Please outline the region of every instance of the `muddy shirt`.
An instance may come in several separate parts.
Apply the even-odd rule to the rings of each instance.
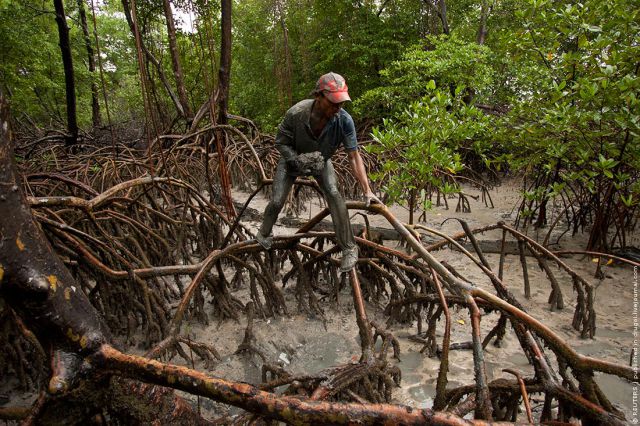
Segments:
[[[293,159],[298,154],[320,151],[325,159],[329,159],[342,144],[347,152],[357,150],[357,143],[355,127],[352,117],[342,109],[327,122],[319,138],[314,137],[310,124],[310,117],[314,99],[307,99],[299,102],[288,110],[283,121],[279,126],[275,142],[277,148],[285,160]]]

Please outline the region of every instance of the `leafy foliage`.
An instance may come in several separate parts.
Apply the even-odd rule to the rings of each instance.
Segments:
[[[13,108],[21,113],[28,114],[35,122],[45,121],[64,122],[64,111],[60,111],[58,105],[64,105],[64,80],[57,39],[49,36],[56,33],[54,15],[49,11],[39,11],[20,3],[15,4],[3,1],[0,5],[0,20],[11,25],[0,25],[0,78],[3,84],[3,89],[10,95]]]
[[[461,95],[462,86],[458,87],[452,96],[448,89],[437,89],[432,79],[426,88],[428,93],[419,100],[414,102],[393,120],[383,119],[383,127],[373,129],[374,143],[368,146],[369,151],[379,155],[383,160],[382,170],[372,174],[372,178],[380,182],[390,202],[408,202],[411,208],[415,205],[416,196],[420,195],[422,208],[427,209],[431,207],[430,194],[436,191],[446,196],[460,192],[457,176],[464,168],[463,155],[487,158],[486,140],[491,121],[489,117],[473,106],[466,105]]]
[[[380,12],[378,2],[368,1],[353,2],[345,1],[308,0],[293,3],[282,0],[258,0],[250,2],[242,2],[237,5],[233,81],[235,87],[233,105],[239,113],[253,118],[263,126],[275,127],[287,109],[294,103],[309,96],[319,76],[331,70],[346,76],[352,98],[356,99],[365,91],[380,85],[379,71],[401,55],[404,47],[417,41],[419,36],[416,21],[421,5],[420,1],[405,1],[391,2]],[[286,27],[289,52],[289,58],[284,48],[285,41],[284,33]],[[287,78],[287,61],[291,62],[291,75]],[[288,100],[286,94],[290,89],[292,96]]]
[[[444,89],[449,88],[452,92],[457,89],[473,88],[477,96],[482,96],[490,87],[493,77],[493,71],[488,62],[490,52],[487,47],[463,41],[458,36],[428,36],[424,42],[413,46],[404,53],[401,59],[393,62],[380,73],[384,81],[382,85],[365,93],[355,104],[356,114],[379,119],[399,111],[408,103],[425,95],[432,80],[439,87]]]
[[[32,123],[45,126],[63,127],[65,112],[65,86],[53,6],[48,3],[29,1],[20,2],[4,1],[0,3],[0,18],[5,25],[0,26],[0,79],[11,100],[14,113],[27,115]],[[101,39],[101,48],[107,86],[115,101],[115,121],[126,121],[131,111],[135,111],[141,103],[139,85],[135,79],[137,74],[137,65],[132,59],[136,57],[129,40],[129,31],[122,17],[106,10],[98,15],[98,28],[105,34]],[[100,77],[90,75],[87,66],[87,53],[78,20],[77,2],[69,0],[65,5],[70,34],[76,84],[76,95],[78,106],[78,121],[81,126],[89,126],[91,122],[91,81]]]
[[[492,119],[469,103],[471,87],[479,96],[487,90],[492,80],[492,71],[486,62],[490,51],[487,47],[465,42],[457,36],[427,37],[426,43],[412,47],[397,61],[381,72],[387,84],[366,92],[356,103],[356,112],[381,120],[381,125],[373,129],[374,143],[368,148],[383,159],[382,171],[371,175],[381,183],[390,201],[409,203],[411,207],[415,204],[416,196],[420,195],[423,209],[431,207],[430,196],[434,191],[447,195],[460,192],[457,174],[464,170],[466,162],[488,166],[496,152],[491,152],[492,145],[488,138]],[[394,118],[385,118],[391,112]]]
[[[627,2],[586,2],[580,5],[557,3],[535,0],[518,15],[525,24],[520,33],[520,44],[514,47],[529,60],[534,60],[545,70],[546,78],[539,80],[535,90],[519,103],[503,121],[503,140],[513,166],[530,174],[531,183],[521,209],[526,222],[537,218],[536,225],[541,226],[546,222],[546,204],[554,200],[559,201],[575,231],[592,219],[595,223],[590,242],[592,248],[608,248],[613,244],[625,245],[624,230],[632,221],[640,199],[639,171],[640,151],[638,98],[640,87],[637,58],[639,51],[636,41],[640,29],[637,10],[629,11]],[[613,235],[608,235],[611,226],[615,229]]]

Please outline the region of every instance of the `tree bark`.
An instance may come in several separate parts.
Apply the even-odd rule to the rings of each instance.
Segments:
[[[283,38],[282,42],[284,61],[284,69],[278,73],[280,76],[280,84],[285,97],[283,104],[284,107],[282,111],[284,113],[287,109],[293,105],[292,82],[292,64],[289,40],[288,28],[286,24],[285,13],[285,7],[282,0],[276,0],[274,4],[275,19],[279,22],[282,29]],[[278,96],[282,102],[282,93]],[[276,49],[278,44],[276,42]]]
[[[69,28],[67,24],[64,9],[63,0],[54,0],[54,4],[59,37],[59,43],[63,64],[65,80],[67,115],[67,125],[69,133],[66,138],[67,144],[72,145],[77,142],[78,132],[74,76],[72,58],[69,39]]]
[[[481,8],[480,21],[476,40],[478,45],[483,45],[485,41],[487,33],[487,19],[491,8],[488,4],[488,0],[482,0]]]
[[[166,385],[193,394],[205,396],[213,400],[236,406],[253,413],[290,424],[305,425],[390,425],[394,424],[409,425],[438,425],[453,426],[474,425],[483,426],[489,424],[481,420],[465,420],[455,415],[444,412],[435,412],[427,408],[419,409],[399,405],[348,403],[317,401],[297,396],[278,395],[274,393],[263,391],[248,383],[234,382],[214,377],[210,377],[188,368],[167,364],[141,357],[121,353],[108,345],[104,345],[94,358],[94,362],[125,377],[129,377],[160,385]]]
[[[109,333],[83,291],[78,285],[53,250],[33,218],[30,210],[22,192],[13,161],[13,149],[11,144],[7,110],[0,93],[0,109],[2,113],[0,133],[0,218],[0,234],[3,238],[0,253],[0,293],[21,316],[29,328],[35,332],[41,342],[51,347],[53,354],[53,376],[49,384],[49,391],[54,394],[68,389],[74,381],[82,359],[108,340]]]
[[[438,8],[439,12],[438,12],[442,25],[443,29],[443,33],[449,35],[450,31],[448,23],[447,12],[446,4],[445,0],[438,0]]]
[[[81,26],[85,42],[88,60],[88,68],[91,78],[92,108],[92,122],[94,127],[99,127],[101,124],[100,107],[98,99],[98,87],[95,75],[96,68],[94,51],[91,43],[89,30],[88,29],[84,0],[77,0]]]
[[[117,424],[146,425],[156,424],[163,425],[208,425],[213,424],[200,416],[186,400],[176,395],[173,389],[142,383],[136,380],[126,379],[118,377],[102,377],[95,381],[84,383],[77,391],[68,393],[62,397],[48,399],[36,416],[36,424],[63,426],[73,424],[84,424],[91,423],[98,416],[106,415]]]
[[[189,124],[193,118],[193,114],[189,104],[184,82],[184,78],[177,44],[175,24],[174,25],[173,14],[171,9],[170,0],[163,0],[163,4],[166,21],[170,54],[172,61],[174,76],[176,83],[176,87],[178,95],[185,118]]]
[[[226,116],[228,108],[229,86],[231,65],[232,27],[232,0],[221,0],[221,46],[219,74],[218,93],[218,124],[227,124],[227,118]]]
[[[445,0],[437,0],[437,4],[432,2],[432,0],[424,0],[424,2],[428,7],[430,9],[437,14],[441,22],[442,26],[443,33],[449,35],[450,31],[448,23],[446,3]]]
[[[217,123],[223,125],[227,124],[228,101],[231,64],[232,26],[232,0],[221,0],[221,49],[218,88],[218,112]],[[226,211],[229,218],[233,218],[236,214],[231,195],[231,183],[227,167],[226,157],[224,152],[225,144],[225,134],[218,130],[215,137],[219,163],[219,173],[222,192],[222,196]]]

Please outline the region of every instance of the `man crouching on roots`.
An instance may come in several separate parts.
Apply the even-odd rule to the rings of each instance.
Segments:
[[[358,253],[344,200],[338,190],[336,175],[330,158],[342,144],[348,154],[351,167],[365,195],[366,205],[382,202],[371,192],[365,168],[358,150],[355,127],[352,117],[342,109],[344,102],[351,100],[345,80],[342,76],[331,72],[320,77],[313,92],[314,99],[308,99],[301,101],[289,109],[278,129],[275,144],[281,155],[275,174],[273,186],[273,197],[265,210],[263,222],[256,238],[262,247],[269,250],[272,243],[271,231],[297,176],[307,176],[312,175],[319,184],[328,203],[338,243],[342,250],[341,271],[346,273],[353,268],[358,258]]]

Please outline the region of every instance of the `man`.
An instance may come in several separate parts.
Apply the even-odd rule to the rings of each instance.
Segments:
[[[263,222],[256,238],[263,248],[270,250],[272,242],[271,230],[297,176],[313,175],[323,192],[328,204],[334,225],[338,244],[342,250],[341,271],[346,273],[356,265],[358,253],[344,200],[338,190],[335,172],[330,159],[341,144],[347,152],[352,169],[365,195],[367,207],[371,202],[382,203],[371,191],[364,164],[358,151],[354,121],[349,114],[342,109],[343,103],[350,100],[345,79],[336,73],[331,72],[320,77],[313,92],[314,99],[308,99],[301,101],[289,109],[278,129],[275,144],[281,155],[275,174],[272,199],[265,210]]]

